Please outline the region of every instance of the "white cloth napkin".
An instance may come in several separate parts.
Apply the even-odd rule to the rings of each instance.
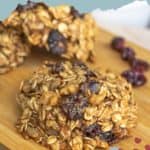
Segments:
[[[92,14],[95,19],[96,20],[98,24],[104,24],[106,23],[112,25],[126,25],[136,27],[147,27],[149,25],[150,19],[150,6],[147,1],[135,1],[131,3],[120,8],[116,9],[112,9],[104,11],[99,8],[92,11]]]
[[[107,30],[111,31],[111,32],[124,37],[128,40],[133,42],[145,48],[150,50],[150,6],[146,0],[142,1],[138,0],[140,1],[133,1],[133,2],[122,7],[117,9],[103,10],[102,10],[99,8],[96,9],[91,12],[92,15],[99,26],[106,29]]]

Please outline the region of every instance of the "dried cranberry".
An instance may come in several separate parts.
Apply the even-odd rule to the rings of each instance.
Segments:
[[[39,3],[28,0],[27,2],[28,3],[24,5],[18,4],[18,6],[16,8],[17,11],[24,11],[32,9],[37,6],[40,5],[44,7],[44,8],[48,8],[44,3],[40,2]]]
[[[121,56],[123,60],[126,60],[130,62],[131,61],[135,58],[135,51],[134,53],[133,49],[126,47],[122,49],[121,50]]]
[[[93,124],[88,126],[89,127],[84,128],[84,131],[83,131],[85,135],[85,136],[93,138],[96,136],[97,136],[101,139],[110,143],[111,143],[116,140],[116,137],[114,133],[112,133],[112,131],[103,132],[101,129],[100,125],[99,125],[96,123]]]
[[[122,75],[126,80],[134,86],[136,87],[141,86],[145,84],[147,80],[145,76],[144,75],[144,74],[140,73],[142,72],[139,72],[132,70],[128,70],[124,72],[123,71]]]
[[[76,120],[81,119],[83,118],[83,114],[85,107],[89,106],[88,105],[88,101],[87,98],[82,96],[83,95],[68,95],[70,96],[65,96],[63,99],[63,101],[61,107],[63,111],[66,115],[69,118],[67,119]]]
[[[93,71],[89,70],[87,70],[85,75],[87,78],[96,77],[97,76]]]
[[[83,62],[79,60],[75,60],[73,63],[74,68],[75,67],[79,67],[84,70],[87,70],[88,68],[85,64],[84,62],[83,64]]]
[[[85,128],[84,131],[85,136],[93,138],[96,136],[98,136],[100,131],[100,126],[99,125],[95,123],[96,124],[93,124]]]
[[[98,94],[98,93],[100,89],[100,84],[96,81],[90,81],[88,87],[92,93]]]
[[[63,34],[58,31],[59,30],[53,29],[54,30],[50,31],[48,39],[48,43],[50,50],[53,55],[60,55],[66,52],[67,50],[67,41],[65,37],[64,38]]]
[[[71,9],[70,14],[75,18],[80,18],[84,17],[84,14],[79,13],[79,12],[75,7],[71,6]]]
[[[18,4],[18,6],[16,8],[17,11],[21,11],[31,9],[37,5],[38,4],[29,0],[26,2],[28,3],[24,5]]]
[[[115,37],[112,41],[111,46],[112,48],[119,51],[124,48],[124,44],[125,42],[124,38],[120,37]]]
[[[100,83],[96,81],[91,81],[83,83],[82,82],[80,89],[83,93],[87,92],[89,89],[91,93],[99,94],[98,93],[100,89]]]
[[[142,142],[142,139],[138,137],[134,137],[136,138],[134,140],[136,144],[138,144]]]
[[[149,63],[143,60],[139,59],[135,59],[131,62],[131,66],[133,70],[141,72],[146,71],[148,70],[150,66]]]
[[[52,73],[58,73],[64,70],[64,68],[63,63],[57,63],[53,65],[52,68]]]
[[[108,142],[109,143],[111,143],[115,141],[116,139],[116,137],[114,133],[111,132],[113,131],[109,131],[105,132],[100,132],[99,135],[100,139],[101,139]]]

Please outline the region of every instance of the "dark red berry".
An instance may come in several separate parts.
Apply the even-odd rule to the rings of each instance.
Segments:
[[[98,94],[98,93],[100,89],[100,83],[96,81],[93,80],[93,81],[86,82],[81,84],[80,90],[84,93],[85,93],[89,90],[91,93]]]
[[[116,137],[114,133],[111,132],[113,131],[108,131],[106,132],[100,132],[99,135],[100,139],[101,139],[108,142],[109,143],[113,143],[116,139]]]
[[[57,55],[59,56],[67,51],[67,41],[65,37],[64,38],[63,34],[58,31],[59,30],[54,29],[49,33],[48,42],[48,43],[50,51],[53,55]]]
[[[120,50],[124,48],[125,41],[124,38],[120,37],[115,37],[112,41],[111,46],[112,48],[118,51],[122,51]]]
[[[123,77],[130,83],[134,86],[136,87],[141,86],[145,84],[147,80],[145,76],[144,75],[144,74],[140,73],[142,72],[138,72],[133,70],[126,70],[128,71],[124,71],[122,74]]]
[[[96,136],[98,136],[100,131],[100,126],[99,125],[95,123],[96,124],[93,124],[85,128],[84,131],[85,136],[93,138]]]
[[[86,97],[84,97],[81,95],[68,95],[70,96],[65,96],[63,99],[63,101],[61,107],[63,111],[66,115],[69,118],[67,119],[76,120],[81,119],[83,118],[83,114],[84,110],[88,105],[88,101]]]
[[[145,145],[145,150],[150,150],[150,145],[146,144],[148,145]]]
[[[91,81],[88,83],[88,86],[89,90],[93,93],[98,94],[98,93],[100,89],[100,84],[96,81]]]
[[[75,18],[83,18],[84,16],[84,14],[81,14],[75,7],[71,6],[71,9],[70,14]]]
[[[141,72],[146,71],[148,70],[150,66],[149,63],[141,59],[135,59],[131,62],[131,66],[133,70]]]
[[[94,77],[98,76],[92,71],[90,70],[87,70],[85,75],[88,79]]]
[[[126,47],[122,49],[121,50],[121,56],[123,60],[126,60],[130,62],[131,61],[135,58],[135,51],[134,53],[133,49]]]
[[[101,139],[108,142],[109,143],[111,143],[116,140],[116,137],[114,133],[111,132],[113,131],[102,132],[101,129],[100,125],[99,125],[96,123],[95,123],[91,125],[85,128],[84,127],[84,132],[85,136],[93,138],[96,136],[97,136]]]
[[[32,9],[39,5],[44,7],[44,8],[48,9],[48,8],[44,3],[40,2],[34,2],[29,0],[26,2],[28,3],[24,5],[18,4],[16,8],[17,11],[24,11]]]
[[[142,139],[138,137],[135,137],[134,141],[136,141],[134,142],[138,144],[141,143]]]
[[[59,63],[53,64],[52,69],[52,73],[59,73],[64,70],[63,62],[62,64],[61,62]]]

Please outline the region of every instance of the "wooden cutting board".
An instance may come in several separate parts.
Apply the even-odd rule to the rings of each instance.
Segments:
[[[24,79],[28,78],[35,68],[40,64],[46,59],[51,60],[58,60],[51,57],[48,53],[35,49],[32,53],[30,57],[26,60],[25,64],[14,70],[4,75],[0,75],[0,133],[0,142],[12,150],[42,150],[46,149],[31,141],[24,140],[16,131],[15,124],[20,112],[15,99],[17,93],[19,88],[20,82]],[[135,98],[139,106],[139,122],[137,128],[133,130],[133,137],[124,140],[115,145],[124,149],[133,150],[133,148],[138,148],[138,150],[144,150],[144,145],[150,144],[150,71],[146,73],[148,78],[148,82],[144,87],[134,89]],[[97,39],[95,48],[96,52],[95,64],[91,67],[99,67],[104,69],[108,69],[108,68],[116,73],[120,73],[129,67],[127,63],[121,60],[119,54],[111,49],[109,45],[111,39],[112,39],[113,35],[101,29],[97,33]],[[140,58],[150,61],[150,53],[146,50],[131,43],[126,44],[134,48]],[[140,137],[143,141],[139,144],[135,144],[134,139],[135,137]]]

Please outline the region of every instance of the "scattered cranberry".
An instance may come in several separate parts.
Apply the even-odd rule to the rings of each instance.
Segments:
[[[86,97],[84,97],[81,95],[74,95],[76,94],[72,95],[65,96],[63,101],[61,107],[63,111],[69,119],[74,120],[82,119],[84,110],[88,105],[88,101]]]
[[[135,137],[134,141],[136,141],[134,142],[138,144],[141,143],[142,139],[137,137]]]
[[[124,38],[120,37],[116,37],[112,40],[111,47],[116,50],[121,51],[122,48],[124,48],[124,44],[125,42]]]
[[[121,52],[121,56],[123,60],[126,60],[130,62],[131,61],[135,58],[135,51],[134,53],[133,49],[126,47],[122,49]]]
[[[150,68],[150,64],[147,62],[143,60],[135,58],[135,54],[136,55],[133,49],[129,47],[125,47],[125,42],[124,38],[120,37],[116,37],[112,40],[111,47],[114,49],[120,52],[121,54],[122,59],[128,61],[130,63],[131,67],[132,70],[124,71],[122,74],[123,77],[127,79],[127,81],[131,83],[134,86],[141,86],[145,84],[147,80],[143,73],[143,72],[148,70]]]
[[[131,63],[131,67],[135,70],[140,72],[147,71],[148,70],[150,66],[149,63],[141,59],[134,59]]]
[[[150,150],[150,145],[145,145],[145,150]]]
[[[145,84],[147,80],[145,76],[143,76],[145,75],[141,73],[133,70],[128,70],[124,72],[123,71],[122,75],[126,80],[134,86],[136,87],[141,86]]]

